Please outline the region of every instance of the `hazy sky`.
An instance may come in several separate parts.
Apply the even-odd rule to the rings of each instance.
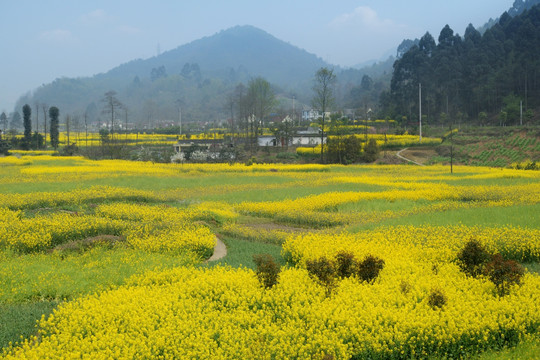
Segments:
[[[429,31],[436,40],[445,23],[461,36],[469,22],[477,27],[483,25],[490,17],[496,18],[512,5],[513,0],[410,0],[406,1],[388,0],[206,0],[155,0],[151,1],[129,0],[0,0],[0,111],[11,112],[16,101],[21,95],[57,78],[88,76],[107,71],[116,66],[134,59],[154,57],[159,49],[163,52],[236,25],[252,25],[268,32],[278,38],[315,54],[330,63],[345,66],[351,66],[372,59],[378,59],[394,50],[404,38],[417,38]]]

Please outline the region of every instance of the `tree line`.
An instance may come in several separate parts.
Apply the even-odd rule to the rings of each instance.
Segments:
[[[0,125],[2,128],[0,131],[0,154],[7,155],[9,148],[18,148],[22,150],[32,150],[45,149],[47,146],[47,115],[49,116],[50,122],[49,128],[50,144],[56,151],[59,145],[59,110],[56,106],[49,107],[44,105],[43,109],[44,119],[44,132],[42,135],[37,129],[32,132],[32,107],[26,103],[22,108],[23,117],[22,121],[24,130],[22,138],[11,136],[8,143],[6,128],[7,126],[7,115],[3,112],[0,116]],[[36,120],[36,128],[39,125],[38,118]],[[36,117],[40,114],[36,111]],[[21,120],[16,118],[16,122]],[[12,131],[12,135],[16,134]],[[35,107],[39,110],[39,107]]]
[[[420,97],[419,83],[422,89],[422,113],[433,123],[444,123],[450,121],[467,121],[479,124],[515,125],[522,121],[530,121],[534,115],[533,110],[540,105],[540,6],[536,6],[513,19],[506,11],[496,24],[486,31],[483,35],[470,24],[467,28],[463,37],[457,34],[447,25],[440,32],[437,44],[432,35],[428,32],[395,62],[390,89],[381,94],[380,103],[382,110],[385,115],[408,124],[418,122]]]

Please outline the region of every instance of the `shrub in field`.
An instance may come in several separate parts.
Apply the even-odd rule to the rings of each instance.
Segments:
[[[343,251],[336,255],[336,275],[342,278],[346,278],[351,276],[355,273],[357,262],[352,253]]]
[[[272,256],[268,254],[253,255],[253,260],[257,268],[256,273],[258,279],[262,286],[268,289],[272,287],[277,284],[279,274],[280,270],[280,266],[276,263]]]
[[[505,260],[500,253],[492,256],[491,261],[486,264],[484,268],[484,273],[495,285],[497,289],[497,293],[501,296],[507,295],[509,291],[509,287],[514,284],[520,284],[520,280],[524,273],[523,267],[515,261],[511,260]]]
[[[447,300],[447,299],[442,290],[438,289],[433,289],[430,293],[428,300],[428,303],[431,308],[435,310],[436,309],[440,309],[446,304]]]
[[[481,274],[483,265],[489,260],[489,255],[482,245],[478,241],[473,239],[467,242],[463,248],[458,252],[457,258],[458,264],[463,271],[470,276],[475,277]]]
[[[361,280],[365,281],[369,283],[373,282],[377,277],[384,266],[384,260],[371,255],[368,255],[363,261],[358,264],[357,270],[357,274]]]
[[[327,292],[329,293],[334,282],[336,273],[334,265],[331,261],[323,257],[315,260],[311,260],[306,262],[306,268],[311,276],[315,277],[327,288]]]
[[[408,282],[404,280],[403,279],[400,283],[400,291],[405,295],[409,293],[411,289],[411,284]]]
[[[369,162],[373,162],[378,158],[379,152],[379,147],[377,144],[376,140],[372,138],[370,138],[364,148],[364,152],[363,155],[364,161]]]

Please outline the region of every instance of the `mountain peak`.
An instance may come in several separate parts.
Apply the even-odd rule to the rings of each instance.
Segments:
[[[215,117],[223,111],[224,96],[239,83],[247,83],[250,79],[260,76],[283,90],[308,94],[314,74],[321,67],[329,65],[313,54],[280,40],[267,32],[251,25],[241,25],[226,29],[209,36],[188,43],[150,58],[134,60],[118,66],[107,72],[90,78],[78,79],[63,79],[40,88],[32,95],[41,102],[55,104],[66,112],[83,110],[91,103],[97,104],[107,90],[115,90],[122,101],[139,117],[151,111],[144,108],[149,101],[163,106],[163,112],[176,112],[171,105],[181,96],[185,102],[186,119],[197,121]],[[176,116],[167,114],[162,117],[170,118]]]
[[[213,35],[202,38],[163,53],[159,56],[146,60],[147,65],[144,71],[149,72],[151,68],[164,65],[168,74],[179,73],[186,63],[196,63],[203,72],[214,72],[241,68],[246,70],[250,76],[264,76],[271,82],[284,86],[313,75],[318,68],[328,65],[321,59],[297,47],[278,39],[265,31],[250,25],[239,25],[221,31]],[[140,77],[147,74],[136,74]]]

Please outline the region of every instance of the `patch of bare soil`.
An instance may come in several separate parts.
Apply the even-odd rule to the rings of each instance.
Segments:
[[[401,159],[396,156],[396,151],[388,151],[384,152],[385,151],[381,152],[381,156],[377,159],[376,163],[378,164],[391,165],[396,165],[405,164],[406,162],[405,160]]]
[[[51,251],[66,252],[79,252],[84,251],[96,246],[113,246],[120,242],[125,241],[125,238],[121,236],[107,235],[98,235],[98,236],[86,238],[81,240],[71,241],[57,246]]]
[[[438,155],[434,148],[409,148],[401,153],[402,156],[406,158],[414,161],[418,163],[423,164],[427,163],[430,159]]]
[[[287,225],[272,223],[254,223],[252,224],[243,224],[243,226],[251,228],[255,230],[272,231],[282,231],[294,233],[295,232],[305,232],[306,230],[305,228],[289,226]]]
[[[217,237],[216,238],[216,244],[214,248],[214,252],[210,258],[205,261],[208,262],[216,261],[223,258],[227,255],[227,249],[225,244]]]

